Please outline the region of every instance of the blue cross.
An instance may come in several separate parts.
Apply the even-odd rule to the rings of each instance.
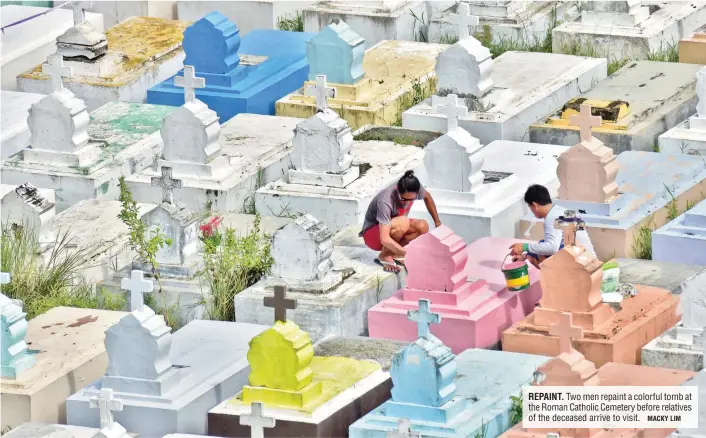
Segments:
[[[439,314],[430,312],[430,300],[419,299],[418,310],[408,311],[407,314],[408,319],[417,322],[418,328],[418,338],[422,338],[429,339],[431,335],[429,325],[432,324],[439,324],[441,321],[441,317]]]

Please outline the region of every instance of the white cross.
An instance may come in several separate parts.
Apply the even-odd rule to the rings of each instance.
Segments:
[[[421,438],[421,434],[417,432],[412,432],[410,429],[410,420],[399,418],[398,421],[398,428],[393,431],[389,431],[387,434],[387,438]]]
[[[240,424],[250,426],[251,430],[251,438],[264,438],[264,428],[273,428],[276,422],[275,418],[268,417],[264,417],[262,403],[256,402],[251,404],[251,414],[240,414]]]
[[[438,106],[436,109],[437,112],[443,114],[447,117],[447,133],[452,131],[458,128],[458,118],[464,116],[468,116],[468,108],[463,104],[459,102],[457,95],[453,94],[449,94],[446,98],[446,104]]]
[[[335,98],[336,93],[336,89],[332,87],[327,87],[326,75],[317,75],[316,80],[316,86],[307,85],[305,92],[305,95],[310,96],[316,96],[316,104],[317,112],[324,112],[327,107],[327,97]]]
[[[52,92],[55,92],[63,90],[63,78],[71,78],[73,74],[72,68],[64,65],[63,62],[63,55],[56,53],[49,56],[48,63],[42,64],[42,73],[50,76],[52,83]]]
[[[180,180],[172,179],[172,168],[164,165],[161,169],[161,177],[151,177],[151,186],[158,186],[162,187],[162,202],[164,203],[173,204],[173,195],[172,188],[182,188],[182,181]]]
[[[570,121],[571,125],[578,126],[580,127],[580,136],[581,142],[590,142],[592,138],[591,128],[601,126],[602,117],[598,116],[591,116],[591,105],[587,104],[580,104],[580,111],[579,115],[572,115]]]
[[[420,299],[418,303],[418,310],[411,310],[407,312],[407,318],[418,323],[418,338],[424,338],[428,340],[431,335],[429,325],[432,324],[439,324],[441,321],[441,315],[430,312],[430,301],[428,300]]]
[[[176,76],[174,80],[175,86],[182,87],[184,88],[185,104],[196,100],[195,88],[205,88],[205,79],[203,78],[196,77],[194,67],[189,65],[185,65],[183,76]]]
[[[94,397],[90,399],[90,408],[99,408],[100,412],[100,425],[101,429],[109,427],[114,423],[113,411],[123,411],[123,403],[119,400],[113,399],[113,390],[109,388],[102,388],[99,393],[99,397]]]
[[[139,270],[132,270],[131,274],[131,278],[123,278],[121,281],[121,289],[128,290],[130,291],[130,311],[137,311],[142,309],[144,305],[143,293],[153,291],[154,285],[152,281],[144,279],[144,272]]]
[[[70,5],[73,11],[74,26],[82,24],[85,22],[85,11],[91,7],[91,1],[73,1]]]
[[[479,17],[470,15],[470,9],[468,3],[459,2],[457,8],[457,14],[454,14],[451,19],[453,24],[458,25],[458,35],[459,41],[467,39],[470,37],[468,26],[477,26],[479,23]]]

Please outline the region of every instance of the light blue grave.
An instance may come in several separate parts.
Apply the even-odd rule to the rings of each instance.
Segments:
[[[365,52],[365,40],[341,20],[334,20],[331,24],[323,29],[320,33],[307,42],[306,52],[310,67],[309,74],[309,81],[315,81],[317,75],[325,75],[329,82],[341,84],[354,84],[364,77],[363,64],[363,59]]]
[[[706,201],[703,201],[652,233],[652,260],[662,262],[668,262],[692,265],[706,265]]]
[[[419,311],[408,311],[408,317],[418,323],[420,338],[395,355],[390,373],[393,381],[392,398],[357,421],[349,428],[350,438],[380,438],[394,435],[399,430],[401,434],[409,428],[409,436],[434,437],[473,437],[496,438],[510,428],[511,396],[519,395],[521,388],[532,380],[536,369],[551,358],[543,356],[479,349],[469,349],[457,356],[438,339],[429,333],[429,323],[440,323],[440,315],[429,313],[429,301],[420,299]]]
[[[0,376],[4,378],[16,379],[19,374],[33,367],[36,361],[34,357],[29,353],[25,339],[28,328],[28,323],[26,319],[26,313],[23,312],[21,307],[5,295],[0,292]],[[10,280],[10,275],[6,273],[0,273],[0,284],[8,284]]]
[[[206,78],[206,87],[196,91],[196,97],[217,113],[222,124],[241,113],[275,115],[275,101],[302,87],[308,77],[309,65],[306,55],[307,49],[306,43],[316,34],[265,29],[257,29],[240,38],[238,27],[216,10],[189,26],[184,32],[183,46],[186,56],[183,64],[194,66],[197,77]],[[155,86],[147,92],[147,103],[178,106],[184,105],[184,93],[182,88],[174,85],[174,78],[184,74],[182,70],[175,76]]]

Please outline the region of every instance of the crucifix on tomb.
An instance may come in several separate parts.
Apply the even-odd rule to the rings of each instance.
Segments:
[[[264,306],[276,309],[275,310],[275,322],[279,321],[283,323],[286,323],[286,310],[288,309],[292,310],[296,308],[297,304],[297,299],[286,299],[286,287],[284,286],[278,285],[274,287],[274,296],[270,297],[264,297],[263,302]]]
[[[42,64],[42,73],[50,76],[52,84],[52,93],[63,90],[63,78],[71,78],[73,74],[72,68],[64,65],[63,60],[63,55],[56,53],[49,56],[48,63]]]
[[[316,104],[317,112],[324,112],[327,107],[327,97],[334,98],[336,94],[336,89],[332,87],[327,87],[326,75],[317,75],[316,80],[316,86],[308,85],[306,88],[305,95],[310,96],[316,96]]]
[[[421,434],[417,432],[412,432],[410,428],[411,424],[409,419],[400,418],[398,421],[398,426],[396,430],[389,431],[386,436],[388,438],[421,438]]]
[[[551,326],[548,333],[553,336],[558,336],[560,348],[559,353],[562,354],[566,353],[569,354],[574,350],[572,344],[572,339],[580,339],[583,335],[583,328],[572,325],[572,314],[568,312],[562,312],[559,316],[560,320],[559,324]]]
[[[418,338],[423,338],[428,339],[431,337],[430,328],[429,329],[430,324],[439,324],[441,321],[441,315],[430,312],[430,301],[428,300],[420,299],[418,303],[418,310],[410,311],[407,312],[408,319],[418,323]]]
[[[580,127],[580,136],[581,142],[590,142],[592,138],[591,127],[600,127],[603,119],[599,116],[591,116],[591,105],[587,104],[581,104],[579,115],[572,115],[570,121],[571,125]]]
[[[130,291],[130,311],[140,311],[144,306],[144,300],[143,293],[153,291],[154,285],[152,281],[144,279],[144,272],[139,270],[132,270],[130,278],[123,278],[121,281],[121,288]]]
[[[151,177],[151,186],[158,186],[162,188],[162,203],[173,204],[173,188],[182,188],[182,180],[172,179],[172,168],[167,166],[162,166],[161,171],[161,177]]]
[[[99,408],[100,412],[100,425],[101,429],[110,427],[114,422],[113,411],[123,411],[123,403],[119,400],[114,399],[113,395],[114,395],[113,389],[107,388],[102,388],[99,393],[99,396],[90,399],[90,408]]]
[[[458,36],[460,42],[470,37],[468,26],[479,26],[479,17],[470,15],[470,9],[468,3],[459,2],[457,6],[457,14],[453,15],[451,20],[454,25],[458,26]]]
[[[175,86],[184,88],[185,104],[196,100],[195,90],[201,88],[206,88],[205,79],[196,76],[194,67],[189,65],[185,65],[184,68],[183,76],[176,76],[174,79],[174,84]]]
[[[468,115],[468,108],[459,102],[457,95],[453,94],[446,95],[446,104],[437,107],[437,112],[445,115],[447,119],[447,133],[451,132],[459,127],[457,118]]]
[[[264,438],[264,428],[272,428],[275,426],[276,422],[275,418],[269,417],[265,417],[263,414],[263,405],[259,402],[251,403],[251,414],[241,414],[239,420],[240,424],[246,426],[250,426],[251,430],[251,438]]]
[[[73,1],[69,3],[73,11],[73,15],[74,25],[75,26],[85,23],[85,11],[91,7],[92,1]]]
[[[571,210],[566,210],[563,215],[555,220],[554,227],[563,231],[563,241],[565,247],[573,247],[576,243],[576,236],[578,231],[586,229],[585,222],[580,218],[576,217],[575,211]]]

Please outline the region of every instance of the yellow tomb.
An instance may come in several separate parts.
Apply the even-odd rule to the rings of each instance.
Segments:
[[[450,47],[444,44],[432,44],[404,41],[383,41],[365,51],[362,61],[363,76],[353,84],[335,83],[329,78],[328,86],[335,88],[336,96],[327,98],[327,105],[347,121],[351,129],[355,130],[367,125],[401,125],[402,112],[421,102],[433,94],[436,88],[435,68],[437,55]],[[276,116],[308,118],[317,113],[316,96],[307,94],[306,89],[315,87],[316,81],[306,81],[301,89],[284,97],[276,102]]]
[[[265,407],[291,409],[310,413],[315,409],[366,377],[381,369],[377,363],[340,357],[315,357],[310,337],[294,323],[277,321],[272,328],[266,330],[251,340],[247,358],[252,370],[249,376],[249,385],[244,386],[242,392],[228,402],[232,405],[249,405],[254,402],[264,403]]]
[[[591,114],[595,116],[601,116],[601,126],[592,128],[593,132],[602,132],[617,130],[627,130],[627,125],[621,123],[630,113],[630,107],[627,101],[617,100],[614,101],[582,98],[576,98],[569,101],[561,110],[558,117],[550,118],[547,120],[547,124],[555,126],[560,126],[564,128],[579,131],[579,127],[570,125],[571,117],[579,114],[581,104],[587,104],[591,106]]]

